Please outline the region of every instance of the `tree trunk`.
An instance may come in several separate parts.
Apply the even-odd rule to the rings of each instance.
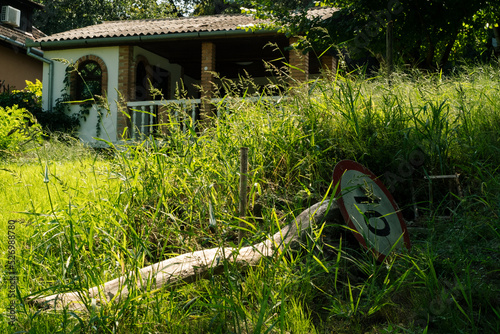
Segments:
[[[386,54],[387,72],[388,77],[392,74],[394,66],[393,63],[393,21],[391,21],[387,23],[386,32]]]
[[[458,30],[454,30],[456,31],[453,34],[453,35],[448,42],[443,53],[439,64],[441,68],[447,63],[452,49],[458,35]]]
[[[435,46],[434,42],[433,42],[430,34],[428,32],[427,35],[427,40],[429,45],[428,48],[425,59],[426,59],[425,64],[426,62],[426,68],[431,69],[435,66],[433,66],[433,62],[435,51]]]
[[[344,222],[336,201],[332,200],[316,204],[305,210],[291,223],[284,227],[277,233],[260,243],[251,246],[239,248],[221,247],[184,254],[143,268],[85,291],[63,293],[34,299],[29,301],[39,307],[59,309],[66,308],[73,310],[86,310],[88,306],[92,304],[92,300],[99,304],[117,301],[128,296],[130,284],[134,284],[136,288],[144,290],[152,290],[164,287],[172,288],[182,284],[193,282],[204,276],[220,272],[224,266],[224,261],[235,263],[244,267],[257,265],[263,257],[271,257],[282,252],[287,247],[296,247],[303,235],[302,231],[310,228],[313,224],[326,220],[342,223]]]

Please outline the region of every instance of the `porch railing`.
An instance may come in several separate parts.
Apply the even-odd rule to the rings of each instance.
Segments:
[[[128,102],[127,104],[131,117],[131,123],[130,136],[132,140],[141,140],[161,133],[161,124],[173,121],[186,131],[191,127],[194,129],[196,125],[197,117],[199,113],[201,103],[201,99],[181,99],[183,100],[143,101]],[[227,102],[242,101],[255,102],[264,100],[270,102],[278,102],[283,98],[280,96],[272,96],[268,97],[223,98],[218,98],[210,99],[217,111],[218,118],[224,110]]]
[[[186,130],[188,125],[195,123],[190,120],[196,120],[196,116],[201,100],[199,99],[193,99],[191,100],[142,101],[128,102],[127,105],[131,114],[131,123],[130,136],[132,140],[141,139],[152,136],[159,131],[160,125],[173,120]],[[185,119],[187,111],[190,119]]]

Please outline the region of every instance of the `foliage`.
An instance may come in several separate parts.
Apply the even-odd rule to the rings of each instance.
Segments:
[[[23,145],[30,141],[38,139],[41,133],[41,128],[31,114],[25,108],[20,108],[16,105],[9,107],[0,107],[0,154],[16,152]]]
[[[106,0],[102,1],[96,0],[85,0],[76,2],[69,0],[41,0],[40,2],[45,6],[44,10],[40,11],[35,14],[34,23],[40,30],[49,35],[60,32],[83,27],[100,23],[104,21],[131,19],[149,19],[169,17],[175,15],[175,6],[170,2],[164,1],[158,2],[154,0],[141,0],[137,1],[125,0],[118,1]]]
[[[305,32],[304,36],[309,38],[310,44],[323,46],[328,43],[348,53],[349,57],[357,59],[359,58],[374,57],[382,62],[385,54],[385,32],[388,21],[393,21],[394,48],[398,53],[399,61],[428,68],[443,67],[450,59],[455,60],[462,56],[467,56],[467,51],[475,48],[486,49],[491,40],[483,38],[485,26],[498,24],[498,7],[490,1],[482,0],[469,1],[461,0],[434,1],[364,0],[293,1],[281,2],[266,0],[247,1],[241,0],[241,4],[249,4],[257,17],[278,19],[277,27],[284,27],[292,33]],[[311,34],[310,23],[306,16],[306,10],[314,5],[325,5],[339,8],[332,18],[323,25],[329,32],[315,28],[321,34]],[[456,44],[457,39],[461,42]]]
[[[235,1],[221,0],[193,0],[189,1],[180,1],[184,4],[177,6],[182,11],[186,9],[186,6],[192,6],[193,10],[192,15],[214,15],[221,14],[240,13],[240,9]]]
[[[68,114],[66,109],[59,104],[56,104],[55,108],[51,111],[43,111],[41,98],[42,94],[42,84],[38,79],[35,84],[26,80],[26,88],[22,90],[15,90],[11,92],[5,91],[0,94],[0,107],[10,107],[17,106],[26,109],[35,118],[37,123],[45,130],[52,132],[71,132],[79,123],[78,119]]]
[[[318,5],[318,1],[301,0],[273,1],[269,0],[241,0],[237,1],[242,7],[242,11],[266,22],[253,27],[257,29],[264,27],[275,29],[290,36],[302,36],[298,46],[302,49],[307,50],[315,49],[322,51],[329,49],[332,45],[332,41],[326,29],[327,24],[318,17],[308,15],[308,10]]]
[[[500,331],[499,230],[499,167],[500,73],[496,66],[476,66],[448,76],[396,72],[389,80],[384,77],[368,79],[338,74],[335,81],[318,80],[311,85],[291,88],[276,101],[263,94],[242,101],[229,93],[219,105],[219,118],[213,119],[211,126],[195,132],[192,123],[180,124],[174,116],[161,124],[165,136],[128,145],[113,145],[101,155],[78,143],[47,142],[15,160],[1,165],[0,177],[0,231],[5,231],[6,221],[15,219],[18,263],[17,332],[115,332],[220,333],[281,332],[306,333],[323,332],[346,333],[495,333]],[[244,244],[265,240],[312,203],[329,197],[332,168],[341,158],[361,161],[386,183],[386,172],[392,172],[395,181],[390,186],[408,221],[413,248],[410,253],[392,256],[379,264],[360,247],[341,221],[328,222],[305,231],[299,249],[285,251],[245,271],[226,262],[222,271],[185,286],[136,289],[136,268],[194,250],[222,246],[239,247],[236,237],[240,220],[238,216],[238,158],[240,146],[249,147],[249,208],[245,220],[249,228]],[[105,305],[92,300],[84,301],[89,313],[47,312],[35,309],[26,301],[29,296],[86,289],[122,275],[131,275],[126,283],[129,296]],[[425,175],[459,172],[462,191],[452,190],[430,203]],[[444,222],[435,206],[448,206],[453,216]],[[8,302],[4,288],[0,292],[0,308],[4,311]],[[413,185],[418,196],[414,202],[408,194]],[[414,205],[420,210],[420,217],[412,216]],[[0,328],[7,330],[5,317],[0,320]],[[5,243],[0,243],[0,252],[5,251]]]
[[[6,91],[0,94],[0,107],[11,107],[16,105],[20,108],[24,108],[30,111],[34,115],[35,115],[41,112],[41,102],[42,84],[38,79],[35,84],[27,80],[26,83],[26,88],[23,90],[13,90],[12,92]]]

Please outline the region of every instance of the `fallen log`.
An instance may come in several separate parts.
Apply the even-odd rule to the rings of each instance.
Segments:
[[[298,215],[294,221],[284,227],[277,233],[260,243],[250,246],[240,248],[222,247],[192,252],[168,259],[143,268],[138,271],[120,277],[85,291],[61,293],[29,300],[31,303],[41,308],[79,310],[83,311],[87,309],[86,305],[103,304],[113,301],[117,301],[129,295],[129,286],[135,284],[134,288],[154,290],[163,287],[171,288],[182,284],[192,282],[211,273],[216,273],[224,268],[224,260],[244,266],[256,266],[263,257],[271,257],[282,252],[287,247],[295,248],[299,243],[304,233],[300,233],[309,228],[314,224],[326,220],[344,223],[335,199],[315,204]]]

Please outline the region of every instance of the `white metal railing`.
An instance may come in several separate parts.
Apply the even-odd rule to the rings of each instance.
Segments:
[[[196,112],[201,102],[201,99],[193,99],[189,100],[169,100],[159,101],[155,100],[149,101],[144,101],[128,102],[127,105],[131,113],[131,139],[133,140],[151,136],[156,128],[160,125],[161,121],[159,118],[159,112],[165,112],[169,117],[173,117],[176,122],[185,129],[187,129],[188,124],[194,124],[194,120],[196,120]],[[180,112],[181,110],[185,111],[189,110],[191,120],[188,122],[182,117]],[[169,106],[171,106],[175,104],[172,115],[168,112]]]
[[[131,113],[131,139],[134,140],[152,136],[155,129],[157,129],[161,122],[159,112],[169,113],[164,116],[170,117],[186,131],[189,126],[195,126],[196,120],[196,116],[201,104],[201,99],[183,99],[181,100],[166,100],[160,101],[156,100],[128,102],[127,105]],[[262,97],[258,96],[256,97],[234,98],[215,98],[210,100],[217,110],[217,115],[219,118],[225,104],[230,101],[242,101],[257,102],[262,100],[278,102],[283,98],[279,96]],[[170,106],[174,105],[172,114],[168,112]],[[185,118],[189,115],[189,119]]]

